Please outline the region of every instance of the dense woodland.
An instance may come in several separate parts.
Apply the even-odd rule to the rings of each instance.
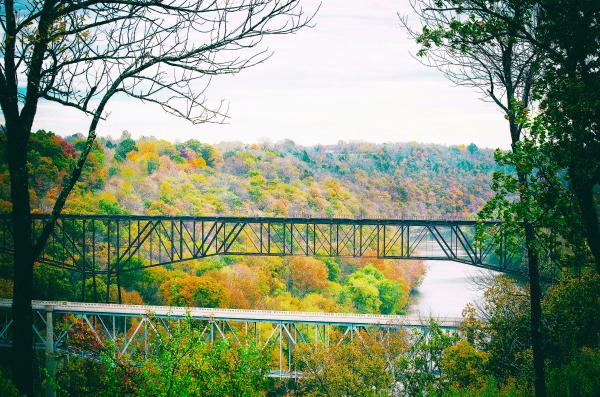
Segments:
[[[489,185],[495,165],[491,151],[478,149],[475,145],[450,147],[414,144],[392,144],[342,143],[331,146],[301,147],[290,141],[277,144],[248,145],[229,143],[212,146],[192,139],[179,144],[152,138],[133,139],[124,132],[119,139],[100,139],[90,154],[82,177],[66,206],[65,213],[178,215],[241,215],[386,218],[399,217],[471,217],[491,195]],[[421,262],[368,259],[223,257],[206,259],[130,273],[122,281],[124,302],[219,307],[321,311],[343,311],[391,314],[403,313],[410,301],[410,295],[423,276],[425,269]],[[37,176],[30,185],[35,212],[48,212],[84,141],[80,134],[64,138],[50,132],[38,131],[32,137],[29,165]],[[47,299],[78,299],[80,281],[66,271],[35,265],[35,297]],[[10,290],[11,268],[6,261],[2,271],[3,296]],[[10,211],[8,184],[2,183],[2,211]],[[0,177],[7,181],[9,171],[3,167]],[[103,281],[98,279],[98,290],[104,290]]]
[[[212,146],[193,139],[179,144],[147,137],[133,140],[126,131],[119,139],[101,138],[91,152],[82,177],[64,212],[181,215],[237,215],[388,218],[413,217],[448,218],[471,218],[491,196],[490,181],[496,167],[491,150],[479,150],[476,145],[447,147],[412,143],[400,144],[341,143],[329,146],[302,147],[290,141],[274,144],[258,144],[224,143]],[[33,134],[29,163],[37,178],[31,184],[34,210],[38,212],[50,211],[64,179],[85,142],[84,137],[79,135],[62,138],[49,132],[39,131]],[[8,183],[2,183],[3,211],[9,210]],[[7,182],[8,168],[2,164],[2,179]]]

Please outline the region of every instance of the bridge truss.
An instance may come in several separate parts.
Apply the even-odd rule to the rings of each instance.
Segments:
[[[297,377],[295,357],[297,348],[304,344],[320,345],[339,344],[369,335],[384,338],[393,332],[413,332],[420,337],[427,334],[429,321],[409,316],[397,316],[327,313],[195,308],[65,302],[32,301],[35,348],[46,350],[53,360],[56,354],[75,353],[80,355],[90,354],[90,350],[74,349],[81,337],[74,335],[74,330],[83,331],[90,335],[94,345],[102,350],[110,340],[121,354],[138,355],[145,358],[154,353],[164,339],[169,337],[179,321],[189,319],[200,332],[200,337],[209,344],[219,340],[228,340],[232,343],[252,343],[273,358],[271,376],[278,377]],[[0,299],[0,345],[9,347],[12,337],[11,300]],[[449,332],[457,329],[460,319],[440,318],[436,320],[441,328]]]
[[[449,260],[506,273],[525,274],[521,253],[508,250],[503,238],[493,238],[499,231],[499,223],[491,222],[481,225],[485,230],[486,240],[475,244],[476,222],[463,220],[413,220],[241,217],[182,217],[102,215],[71,215],[61,215],[38,262],[78,272],[83,279],[82,294],[85,290],[86,280],[93,280],[100,275],[106,278],[107,292],[112,281],[120,285],[119,277],[123,273],[149,267],[165,265],[220,255],[367,257],[393,259]],[[0,252],[12,253],[12,229],[9,215],[0,215]],[[33,216],[33,235],[39,234],[49,216],[38,214]]]

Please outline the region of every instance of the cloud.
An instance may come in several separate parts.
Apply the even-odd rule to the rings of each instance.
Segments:
[[[129,99],[120,99],[109,106],[110,117],[100,125],[99,133],[117,135],[124,129],[136,136],[151,134],[161,138],[183,140],[192,137],[209,142],[230,140],[254,142],[266,137],[274,141],[290,138],[302,144],[332,143],[341,140],[357,140],[377,142],[396,141],[417,141],[431,143],[453,144],[474,142],[483,147],[508,147],[509,142],[504,119],[494,105],[482,102],[479,93],[468,88],[455,87],[436,71],[422,65],[410,55],[415,52],[415,46],[400,27],[396,13],[409,14],[408,2],[370,1],[351,2],[340,0],[325,0],[316,19],[316,27],[290,36],[272,37],[265,41],[274,54],[267,62],[236,76],[220,76],[214,79],[206,95],[213,101],[226,100],[230,106],[230,123],[226,125],[193,125],[164,113],[159,107]],[[48,129],[64,134],[85,131],[89,120],[76,112],[44,102],[40,107],[35,127]]]

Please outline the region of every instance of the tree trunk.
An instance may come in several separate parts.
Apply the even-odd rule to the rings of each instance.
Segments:
[[[535,246],[535,230],[530,219],[526,216],[524,220],[525,242],[527,253],[528,270],[530,290],[530,311],[531,309],[530,324],[531,342],[533,354],[535,397],[546,397],[545,373],[544,364],[544,356],[542,344],[542,329],[541,290],[538,252]],[[519,182],[523,187],[523,191],[520,194],[520,200],[527,205],[529,200],[528,193],[529,188],[527,178],[523,171],[517,167],[517,174]],[[520,138],[520,133],[513,114],[509,114],[509,123],[512,140],[512,149],[514,153],[517,148],[517,143]]]
[[[33,351],[32,310],[31,301],[32,297],[33,267],[34,263],[32,241],[32,230],[28,184],[27,157],[27,145],[26,134],[9,132],[7,156],[10,170],[10,175],[14,248],[13,260],[14,270],[14,279],[12,312],[13,320],[12,326],[13,336],[13,378],[17,387],[21,393],[31,396],[33,391]]]
[[[600,274],[600,230],[598,220],[598,212],[594,201],[593,182],[588,180],[586,181],[576,175],[575,171],[570,167],[569,172],[572,186],[580,208],[586,239],[590,249],[594,258],[597,273]]]
[[[534,379],[535,397],[546,397],[545,373],[544,364],[544,357],[542,339],[542,325],[541,292],[539,262],[539,258],[537,250],[535,246],[535,230],[529,219],[524,219],[525,242],[527,253],[528,271],[530,290],[530,311],[531,309],[530,324],[531,344],[533,353]],[[526,177],[517,169],[518,179],[523,185],[526,192],[528,188],[528,183]],[[521,200],[525,201],[529,200],[526,195],[521,194]]]
[[[531,317],[530,321],[531,335],[531,342],[533,353],[535,397],[545,397],[546,395],[544,356],[542,344],[542,331],[541,326],[542,320],[541,297],[541,292],[539,266],[539,259],[536,249],[532,244],[535,237],[534,230],[530,222],[525,222],[524,226],[526,239],[528,263],[530,291],[530,299]]]

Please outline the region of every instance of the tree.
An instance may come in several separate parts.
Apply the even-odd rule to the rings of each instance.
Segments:
[[[391,280],[382,280],[377,286],[379,293],[379,298],[381,302],[379,310],[381,314],[396,314],[400,313],[402,309],[407,302],[407,298],[400,284]]]
[[[269,357],[252,342],[237,343],[221,339],[208,343],[202,331],[186,318],[171,324],[171,332],[161,335],[159,344],[154,352],[146,357],[142,354],[122,354],[116,345],[100,336],[101,344],[85,325],[72,327],[77,338],[69,338],[69,348],[82,354],[67,357],[65,366],[61,366],[57,378],[57,384],[66,386],[65,395],[95,395],[100,396],[133,395],[149,397],[208,396],[212,397],[229,396],[257,397],[263,395],[269,369]]]
[[[549,288],[542,302],[544,317],[544,329],[548,391],[551,396],[573,395],[584,396],[593,396],[597,394],[598,374],[600,370],[600,355],[597,348],[600,337],[600,317],[598,301],[600,294],[600,276],[593,274],[593,270],[587,268],[582,277],[563,280]],[[503,276],[496,276],[485,281],[482,287],[486,287],[483,299],[477,309],[472,305],[467,309],[462,331],[476,350],[485,352],[489,358],[488,371],[503,387],[513,384],[522,390],[518,395],[524,395],[529,387],[529,379],[533,371],[531,357],[529,322],[529,292],[527,288]]]
[[[381,397],[390,395],[394,384],[393,363],[385,358],[390,357],[392,362],[399,361],[399,351],[404,345],[398,339],[388,343],[378,340],[374,337],[365,333],[359,338],[355,338],[352,342],[325,346],[321,346],[317,344],[300,346],[297,352],[299,367],[303,374],[299,381],[299,385],[302,395],[315,396],[358,396]]]
[[[264,36],[292,33],[307,25],[311,18],[303,13],[298,0],[246,0],[235,2],[176,0],[166,2],[147,0],[77,1],[48,0],[32,2],[17,2],[4,0],[2,10],[2,61],[0,71],[0,103],[7,131],[7,160],[9,164],[14,242],[13,354],[15,383],[22,392],[31,395],[33,367],[31,317],[31,291],[33,264],[45,245],[72,189],[79,178],[96,136],[97,125],[106,115],[106,106],[115,95],[124,95],[156,104],[168,113],[185,118],[194,123],[222,121],[226,115],[223,106],[209,107],[203,95],[208,79],[215,75],[235,73],[264,61],[268,54],[263,51],[252,53],[247,51],[256,47]],[[34,241],[32,233],[27,156],[32,126],[36,118],[38,104],[42,99],[75,109],[91,117],[86,144],[54,204],[50,218]]]
[[[186,276],[182,278],[172,278],[163,283],[160,287],[160,291],[166,304],[174,306],[213,307],[219,307],[226,299],[224,288],[211,278],[207,277]]]
[[[385,280],[383,274],[376,269],[371,265],[369,265],[359,271],[354,273],[348,277],[347,286],[353,303],[357,311],[364,313],[378,313],[382,304],[378,285]]]
[[[595,261],[596,270],[600,275],[600,225],[597,201],[594,196],[594,190],[600,183],[600,128],[598,124],[600,117],[600,32],[596,22],[600,16],[600,4],[592,0],[540,0],[534,3],[540,9],[540,22],[535,32],[535,36],[524,36],[545,56],[542,65],[542,77],[539,91],[541,115],[544,124],[548,125],[546,138],[553,150],[553,159],[568,171],[568,182],[579,208],[582,226]]]
[[[414,3],[414,10],[419,15],[422,26],[419,32],[412,30],[404,18],[404,25],[421,46],[418,55],[427,59],[430,65],[439,69],[452,81],[461,85],[473,87],[483,92],[485,98],[494,102],[503,112],[508,122],[512,152],[518,152],[524,126],[519,115],[531,105],[532,89],[538,75],[540,54],[530,42],[519,34],[520,29],[530,33],[535,29],[538,18],[534,8],[526,2],[501,1],[489,3],[483,0],[444,0],[440,1],[419,0]],[[529,273],[531,313],[531,328],[534,359],[536,397],[546,396],[545,387],[544,364],[542,348],[541,321],[540,253],[535,241],[536,235],[535,219],[530,212],[524,211],[516,215],[524,231]],[[527,186],[527,172],[519,162],[516,168],[519,183],[525,187],[518,192],[524,208],[530,208],[530,191]],[[484,3],[492,12],[483,11],[480,3]]]
[[[467,341],[463,339],[457,343],[447,348],[443,352],[441,362],[444,380],[448,382],[453,386],[459,388],[479,387],[485,379],[486,368],[489,358],[487,352],[479,351]]]
[[[520,2],[500,1],[470,0],[466,2],[448,2],[445,11],[480,15],[482,20],[493,19],[508,27],[517,39],[528,44],[537,56],[537,81],[534,94],[541,111],[539,117],[547,126],[547,133],[544,137],[554,150],[554,160],[567,170],[567,182],[577,201],[580,221],[585,233],[588,246],[593,255],[597,271],[600,272],[600,221],[593,187],[600,185],[600,161],[597,154],[600,149],[600,141],[598,131],[598,110],[600,75],[600,64],[597,57],[600,52],[600,33],[595,22],[600,14],[600,4],[592,0],[529,0]],[[525,10],[528,17],[517,20],[505,12],[507,8]]]
[[[138,151],[138,149],[135,142],[128,133],[123,133],[123,136],[121,140],[117,145],[115,149],[115,153],[114,158],[119,161],[124,161],[128,153],[134,151]]]
[[[400,361],[398,366],[399,378],[404,387],[405,395],[412,397],[418,397],[434,394],[439,385],[436,373],[441,370],[442,360],[445,350],[449,348],[458,341],[458,335],[454,333],[450,334],[447,333],[432,319],[427,326],[427,330],[422,330],[419,336],[412,345],[410,353],[403,356]]]
[[[328,283],[328,274],[326,265],[322,261],[309,257],[295,257],[290,260],[289,269],[289,285],[292,291],[293,291],[302,297],[308,293],[327,287]]]

